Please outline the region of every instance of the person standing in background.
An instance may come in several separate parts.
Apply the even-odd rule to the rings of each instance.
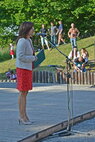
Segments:
[[[19,35],[17,40],[16,57],[16,66],[17,82],[17,88],[19,91],[19,96],[18,100],[19,108],[19,123],[25,124],[26,125],[31,124],[31,121],[30,121],[28,116],[26,112],[26,103],[27,95],[29,90],[32,90],[32,62],[37,60],[37,57],[33,55],[33,47],[32,42],[30,38],[33,34],[34,28],[34,26],[32,22],[25,22],[21,24],[19,30]]]
[[[50,32],[51,38],[51,42],[54,44],[56,44],[56,37],[57,27],[53,24],[55,23],[51,22],[51,34]]]
[[[12,58],[13,60],[14,58],[14,47],[12,43],[10,43],[10,54]]]
[[[80,57],[80,53],[77,49],[76,47],[75,49],[71,50],[69,54],[68,58],[72,60],[76,60],[75,59]],[[75,55],[74,53],[75,50]]]
[[[63,44],[65,44],[65,40],[63,38],[63,26],[62,21],[57,22],[59,23],[58,31],[57,32],[58,38],[58,42],[57,46],[59,46],[62,40]]]
[[[43,50],[44,48],[44,43],[45,43],[48,49],[49,50],[50,50],[47,39],[47,29],[46,31],[45,26],[46,25],[42,24],[42,27],[40,31],[41,33],[40,38],[41,36],[41,42]]]
[[[73,48],[77,48],[77,44],[76,40],[80,33],[78,29],[76,28],[74,22],[73,24],[72,22],[71,27],[68,32],[68,36],[70,39],[71,44],[72,48],[73,50]]]

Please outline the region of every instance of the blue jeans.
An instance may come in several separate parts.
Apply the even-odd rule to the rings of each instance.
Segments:
[[[76,48],[77,47],[76,38],[70,38],[70,43],[71,41],[72,48]]]
[[[51,37],[51,42],[54,44],[56,44],[56,36],[54,35],[52,36]]]

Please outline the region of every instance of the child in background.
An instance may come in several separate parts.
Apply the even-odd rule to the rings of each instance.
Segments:
[[[14,47],[12,43],[10,43],[10,54],[12,58],[13,60],[14,58]]]
[[[17,75],[12,71],[11,70],[10,80],[16,80],[17,79]]]
[[[7,79],[10,79],[11,71],[9,68],[8,71],[7,70],[6,75]]]
[[[9,69],[7,73],[6,71],[6,75],[7,79],[14,80],[18,79],[17,78],[17,75],[13,72],[14,71]]]

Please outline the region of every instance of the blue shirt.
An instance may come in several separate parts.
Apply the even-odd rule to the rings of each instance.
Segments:
[[[44,37],[48,34],[45,32],[47,32],[45,28],[43,28],[40,30],[42,34],[42,37]]]
[[[63,25],[61,23],[58,28],[60,33],[61,29],[63,32]]]

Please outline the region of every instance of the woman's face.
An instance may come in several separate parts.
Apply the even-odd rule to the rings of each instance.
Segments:
[[[29,32],[27,36],[27,38],[29,38],[33,36],[34,30],[34,26]]]
[[[85,50],[81,49],[81,53],[84,53],[84,51]]]

